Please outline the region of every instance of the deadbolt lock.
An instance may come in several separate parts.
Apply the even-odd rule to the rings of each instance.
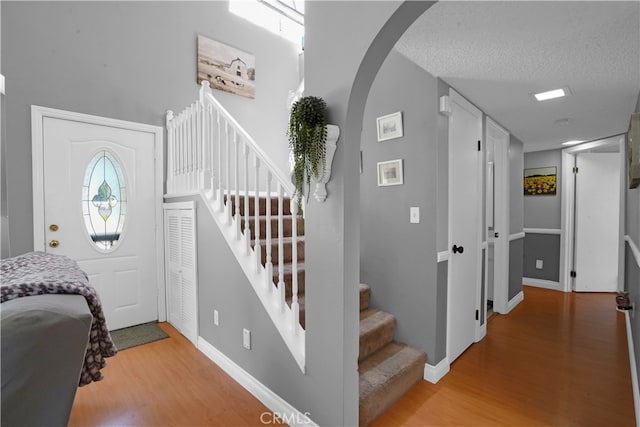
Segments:
[[[51,240],[49,243],[49,246],[52,248],[57,248],[59,245],[59,241],[55,240]]]
[[[51,224],[49,227],[50,231],[54,232],[58,230],[59,228],[57,224]]]

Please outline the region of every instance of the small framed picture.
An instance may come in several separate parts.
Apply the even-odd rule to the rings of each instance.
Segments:
[[[392,114],[391,114],[380,117],[377,118],[377,138],[378,142],[386,141],[387,140],[402,137],[403,133],[402,112],[397,112]]]
[[[378,186],[382,186],[403,185],[403,174],[402,159],[390,160],[392,161],[379,162],[377,163],[378,181]]]

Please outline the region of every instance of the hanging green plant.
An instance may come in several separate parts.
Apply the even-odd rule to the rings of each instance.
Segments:
[[[322,98],[311,96],[306,96],[295,102],[292,107],[287,132],[289,144],[293,159],[293,175],[296,192],[294,196],[297,202],[298,214],[302,214],[302,197],[308,193],[311,178],[320,179],[324,172],[326,153],[327,125],[326,114],[326,103]],[[305,192],[305,183],[308,188]]]

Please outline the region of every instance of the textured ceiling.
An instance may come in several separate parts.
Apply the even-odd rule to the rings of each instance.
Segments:
[[[442,1],[430,8],[412,25],[398,42],[395,49],[418,65],[446,82],[505,127],[525,144],[525,152],[561,147],[561,143],[570,140],[592,140],[626,132],[630,115],[634,110],[640,88],[640,0],[619,2],[571,1],[527,1],[485,2]],[[538,102],[529,94],[569,86],[572,93],[570,97]]]

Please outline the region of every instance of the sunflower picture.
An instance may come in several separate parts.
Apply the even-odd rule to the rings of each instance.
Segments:
[[[556,167],[545,167],[543,168],[533,168],[524,170],[524,196],[533,195],[556,195],[557,177]]]

